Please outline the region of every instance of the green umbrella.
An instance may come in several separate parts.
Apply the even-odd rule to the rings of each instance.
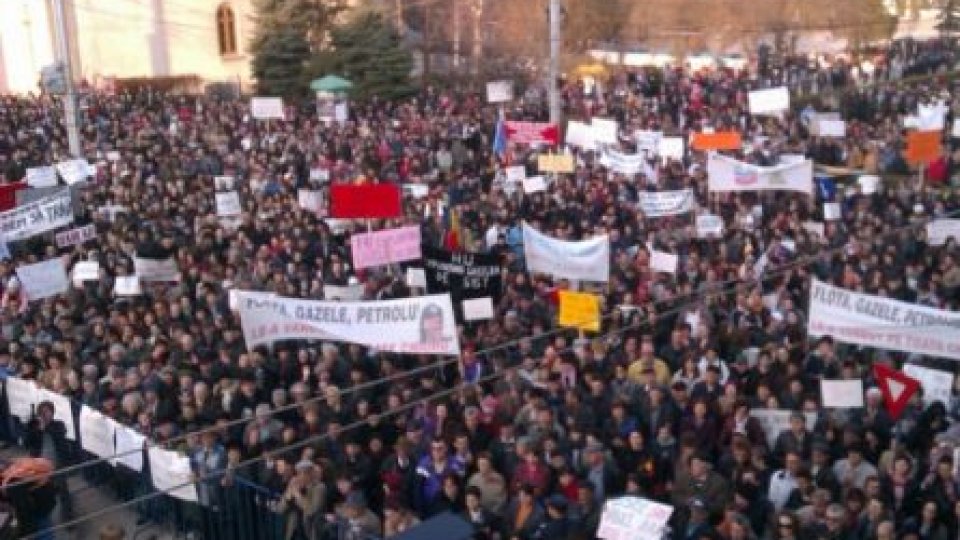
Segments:
[[[353,85],[351,82],[335,75],[328,75],[321,78],[313,80],[310,84],[310,88],[315,91],[320,91],[333,93],[344,92],[352,89]]]

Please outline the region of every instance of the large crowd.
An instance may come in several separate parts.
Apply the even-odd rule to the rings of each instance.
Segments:
[[[954,47],[939,42],[898,44],[870,63],[876,83],[862,85],[860,68],[841,62],[815,68],[836,92],[811,100],[810,109],[834,105],[848,122],[846,138],[825,139],[812,134],[800,104],[778,118],[749,115],[746,93],[765,84],[790,81],[790,66],[752,70],[621,72],[593,87],[568,80],[562,96],[567,117],[611,117],[619,122],[624,154],[638,151],[628,135],[639,129],[684,136],[708,128],[742,132],[746,147],[728,154],[755,164],[774,164],[782,154],[803,154],[821,165],[852,170],[823,180],[816,193],[708,194],[704,152],[689,151],[682,161],[650,157],[642,175],[619,175],[602,166],[594,153],[576,150],[576,173],[553,175],[546,191],[529,195],[504,185],[502,167],[524,163],[535,175],[537,149],[513,145],[501,156],[492,151],[498,112],[480,96],[430,88],[410,101],[351,103],[349,122],[320,122],[311,105],[289,106],[285,121],[253,121],[247,102],[141,92],[87,95],[82,113],[82,150],[97,174],[76,189],[76,223],[96,226],[96,241],[58,250],[51,233],[9,244],[10,257],[0,262],[0,369],[38,382],[190,456],[199,481],[199,497],[212,510],[238,477],[280,494],[276,506],[289,540],[357,539],[393,536],[447,510],[464,517],[482,540],[595,539],[605,500],[629,494],[673,505],[671,539],[951,540],[960,537],[960,429],[960,400],[928,403],[918,393],[898,420],[889,415],[872,375],[872,365],[915,363],[956,373],[954,361],[850,346],[830,338],[808,339],[805,312],[812,277],[848,289],[953,311],[960,302],[960,255],[955,238],[938,247],[925,241],[924,221],[958,213],[957,156],[947,132],[942,155],[926,167],[923,180],[905,159],[903,118],[933,99],[960,105],[952,78]],[[326,190],[329,183],[426,184],[426,196],[404,196],[402,219],[375,221],[374,230],[419,224],[424,246],[501,255],[504,283],[492,320],[461,324],[459,361],[375,352],[354,344],[292,341],[248,349],[228,297],[231,289],[266,291],[289,297],[323,299],[324,285],[363,284],[365,301],[406,297],[412,292],[400,271],[352,269],[349,236],[369,224],[337,221],[298,204],[298,189]],[[557,291],[581,285],[525,271],[520,221],[558,239],[611,235],[611,279],[596,290],[603,296],[603,325],[597,334],[556,327]],[[0,96],[0,175],[6,183],[21,182],[29,167],[52,164],[67,156],[66,137],[55,98]],[[17,266],[53,257],[99,261],[102,276],[42,302],[27,298],[14,273]],[[697,238],[691,215],[651,219],[637,209],[638,191],[693,188],[699,206],[724,218],[720,238]],[[132,274],[134,256],[175,256],[182,279],[174,284],[144,284],[143,296],[114,296],[113,277]],[[65,466],[72,461],[52,411],[40,406],[21,439],[31,452]],[[825,409],[819,400],[821,379],[864,379],[867,399],[862,409]],[[234,177],[244,211],[238,220],[218,219],[213,200],[217,176]],[[756,409],[794,410],[788,429],[771,439],[750,412]],[[509,120],[544,120],[545,106],[531,94],[502,111]],[[675,274],[650,271],[650,248],[678,254],[681,265]],[[822,221],[825,196],[841,204],[842,216],[816,232],[803,224]],[[881,176],[881,188],[867,195],[855,180],[859,174]],[[286,447],[312,437],[316,442],[293,451]],[[923,76],[897,85],[899,75]]]

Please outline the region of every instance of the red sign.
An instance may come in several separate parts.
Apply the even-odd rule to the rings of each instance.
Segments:
[[[504,124],[507,141],[512,142],[530,144],[546,144],[554,146],[558,145],[559,137],[559,130],[555,124],[547,123],[507,121]]]
[[[910,399],[920,389],[920,382],[883,364],[874,364],[874,376],[882,392],[887,409],[894,421],[899,418]]]
[[[337,184],[330,187],[330,217],[352,219],[368,219],[393,218],[402,216],[401,193],[400,187],[394,184],[377,184],[359,185]]]

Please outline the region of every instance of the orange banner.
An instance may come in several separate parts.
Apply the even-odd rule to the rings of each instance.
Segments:
[[[908,161],[915,164],[920,163],[928,163],[939,157],[941,150],[942,132],[938,130],[936,131],[913,131],[908,134],[906,157]]]
[[[695,150],[705,151],[712,150],[739,150],[742,145],[741,137],[739,133],[735,132],[718,132],[714,133],[696,133],[693,135],[692,146]]]

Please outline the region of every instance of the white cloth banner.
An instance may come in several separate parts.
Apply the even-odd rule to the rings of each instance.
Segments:
[[[684,214],[694,210],[696,201],[694,193],[692,189],[684,189],[682,190],[656,192],[642,191],[638,192],[638,204],[645,217],[650,218],[672,216]]]
[[[139,277],[136,275],[129,275],[125,276],[116,276],[114,282],[114,293],[118,296],[138,296],[142,294],[142,289]]]
[[[927,241],[929,245],[936,246],[942,246],[946,242],[948,238],[953,237],[956,242],[960,242],[960,219],[936,219],[926,224]]]
[[[284,107],[282,98],[278,97],[253,97],[251,100],[251,114],[254,119],[277,119],[284,120]]]
[[[846,136],[846,123],[842,120],[838,120],[818,119],[816,126],[816,134],[821,137],[836,137],[841,138]]]
[[[240,200],[238,191],[229,191],[216,193],[216,207],[217,215],[221,217],[241,215],[242,211],[242,206]]]
[[[544,176],[540,175],[522,179],[522,186],[525,194],[531,194],[544,191],[547,189],[547,184]]]
[[[83,449],[101,458],[110,458],[115,454],[114,434],[117,424],[112,420],[91,407],[84,405],[80,409],[79,420],[80,442]]]
[[[75,228],[55,234],[55,241],[58,248],[64,248],[82,244],[97,237],[96,227],[93,223],[85,226]]]
[[[790,418],[794,411],[786,409],[750,409],[750,416],[757,419],[765,433],[769,447],[774,448],[777,437],[780,433],[790,429]],[[804,412],[805,422],[807,430],[811,431],[816,427],[816,412]]]
[[[61,394],[40,387],[37,391],[37,403],[48,401],[54,406],[54,419],[62,422],[66,428],[65,435],[68,440],[75,441],[77,436],[74,421],[71,402],[69,398]]]
[[[243,333],[249,349],[261,344],[290,339],[325,340],[359,344],[384,352],[459,356],[460,350],[454,312],[449,294],[370,302],[337,302],[304,300],[272,296],[268,294],[243,291],[239,298],[239,312]]]
[[[778,114],[789,109],[790,105],[790,99],[787,87],[777,87],[768,89],[753,91],[748,94],[749,109],[751,114],[757,115],[774,114]]]
[[[593,130],[589,124],[583,122],[573,121],[568,121],[567,128],[565,135],[565,141],[567,145],[577,147],[586,150],[595,150],[597,147],[597,142],[595,138]]]
[[[65,188],[57,193],[7,211],[0,213],[0,232],[8,242],[25,239],[51,230],[72,223],[74,219],[70,190]]]
[[[488,103],[499,103],[508,102],[513,100],[513,86],[511,81],[506,80],[488,82],[486,86]]]
[[[51,187],[56,186],[58,181],[57,176],[57,169],[53,166],[45,166],[41,167],[28,168],[26,172],[26,179],[28,186],[35,188]]]
[[[808,319],[808,336],[815,337],[828,335],[839,341],[859,345],[960,360],[960,313],[917,305],[886,298],[857,293],[814,280],[810,292],[810,311]]]
[[[615,145],[619,143],[619,125],[616,120],[600,118],[592,118],[590,126],[594,141],[601,144]]]
[[[627,496],[608,500],[604,504],[599,526],[596,535],[602,540],[658,540],[663,537],[666,526],[673,512],[673,506],[638,497]]]
[[[58,257],[37,263],[17,267],[16,273],[25,293],[30,301],[41,300],[68,291],[70,285],[63,259]]]
[[[930,104],[922,104],[918,106],[917,123],[917,129],[920,131],[942,131],[945,126],[945,117],[949,111],[949,107],[941,102]]]
[[[626,175],[633,175],[638,174],[642,171],[645,158],[645,154],[624,154],[608,148],[603,151],[603,153],[598,163],[614,172]]]
[[[179,270],[176,259],[172,256],[166,259],[151,259],[136,257],[134,260],[135,273],[141,282],[167,282],[171,281],[175,282],[180,280]]]
[[[57,163],[55,166],[58,173],[69,186],[85,180],[91,173],[91,168],[88,162],[84,159],[76,159]]]
[[[527,271],[531,273],[541,273],[563,278],[580,281],[607,282],[609,278],[610,244],[607,236],[572,242],[555,239],[541,233],[524,222],[522,228],[523,242]]]
[[[925,407],[937,401],[939,401],[949,407],[951,402],[954,377],[953,373],[946,371],[923,367],[915,364],[904,364],[902,371],[905,374],[919,381],[923,390],[923,400]]]
[[[723,220],[720,216],[711,214],[704,214],[696,216],[696,229],[698,238],[720,237],[723,233]]]
[[[810,159],[802,162],[766,167],[751,165],[713,152],[709,157],[707,166],[708,178],[708,187],[711,192],[729,192],[782,190],[799,192],[809,194],[813,194],[813,163]]]
[[[863,382],[861,379],[849,380],[829,380],[821,379],[820,384],[822,406],[826,408],[860,408],[864,406],[864,395]]]
[[[637,147],[639,153],[647,153],[655,156],[660,154],[660,145],[663,138],[663,132],[659,131],[641,130],[634,131],[634,137]]]
[[[22,379],[15,377],[8,377],[6,380],[6,393],[8,401],[8,406],[10,414],[18,418],[24,423],[30,419],[33,413],[34,406],[38,403],[39,391],[34,381]]]
[[[125,426],[118,426],[115,431],[116,443],[116,453],[117,457],[112,461],[114,465],[120,464],[125,466],[136,472],[142,472],[143,466],[143,449],[147,438],[133,429]]]
[[[176,452],[150,446],[147,451],[153,485],[156,490],[163,491],[168,495],[189,502],[198,502],[196,485],[193,481],[194,477],[189,458]]]
[[[655,271],[664,273],[675,274],[677,271],[679,260],[678,256],[675,254],[659,251],[651,248],[649,249],[650,255],[650,268]]]
[[[663,137],[659,142],[659,154],[661,158],[666,158],[678,160],[683,160],[685,153],[685,142],[683,137]]]
[[[72,278],[74,282],[97,281],[100,279],[100,267],[98,261],[79,261],[74,266],[72,270]]]

